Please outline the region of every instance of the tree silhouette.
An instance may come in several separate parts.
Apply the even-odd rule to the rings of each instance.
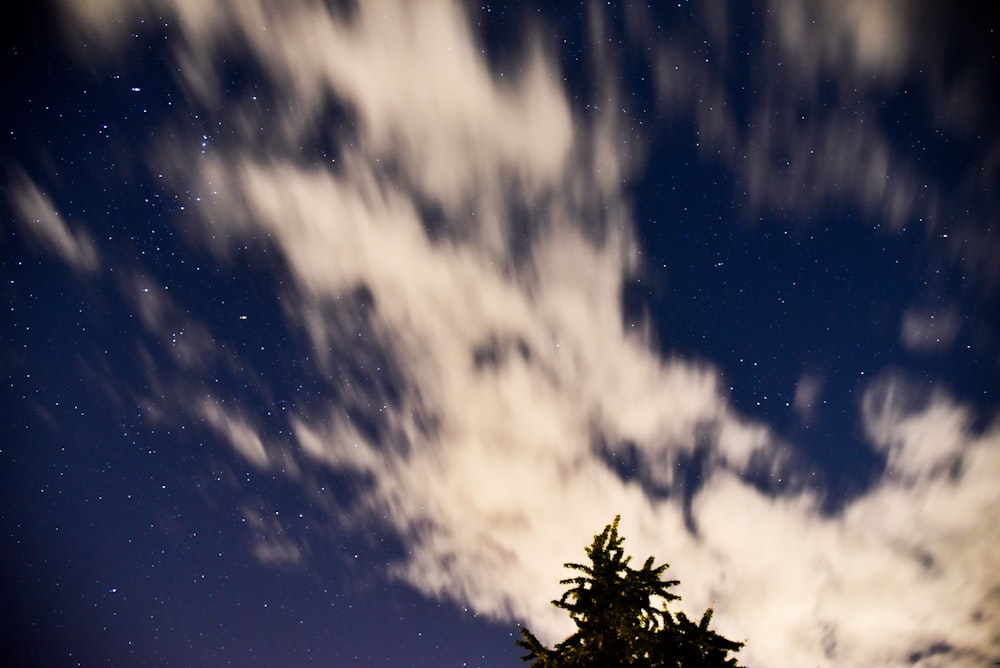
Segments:
[[[624,554],[623,539],[618,533],[619,515],[585,549],[591,565],[567,563],[565,567],[583,574],[560,581],[570,587],[554,605],[567,611],[577,626],[576,632],[549,650],[526,628],[521,629],[522,639],[516,643],[529,652],[523,659],[538,668],[614,668],[619,667],[654,668],[709,668],[738,667],[736,658],[728,656],[742,647],[743,643],[727,639],[709,628],[713,610],[707,610],[696,624],[682,612],[672,614],[666,604],[680,599],[669,590],[679,581],[661,579],[669,564],[655,566],[651,555],[640,569],[629,567],[631,557]]]

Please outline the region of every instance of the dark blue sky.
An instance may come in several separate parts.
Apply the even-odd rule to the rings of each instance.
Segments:
[[[560,571],[616,513],[632,550],[670,562],[690,615],[710,605],[725,636],[749,640],[741,660],[752,666],[817,665],[981,665],[997,659],[1000,453],[998,307],[1000,276],[997,17],[933,2],[581,3],[365,3],[352,7],[305,3],[118,2],[3,9],[2,211],[3,389],[0,399],[0,595],[7,665],[357,665],[518,666],[517,625],[525,623],[550,642],[566,631],[546,602],[558,594]]]

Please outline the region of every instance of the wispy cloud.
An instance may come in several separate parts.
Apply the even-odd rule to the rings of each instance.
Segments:
[[[244,521],[248,524],[252,533],[251,549],[253,554],[260,562],[272,566],[280,567],[299,566],[304,563],[307,550],[289,536],[282,522],[282,518],[274,513],[266,514],[259,508],[253,508],[246,506],[241,509]]]
[[[202,406],[201,414],[213,428],[217,430],[230,444],[237,453],[258,468],[266,468],[268,464],[268,456],[262,440],[257,431],[249,422],[247,418],[232,413],[211,399],[206,399]]]
[[[82,229],[76,229],[57,209],[48,195],[42,192],[31,178],[19,171],[7,185],[10,201],[21,227],[30,239],[46,250],[57,255],[73,269],[80,272],[90,274],[96,272],[99,267],[99,256],[97,248],[90,236]]]
[[[912,223],[917,216],[933,217],[939,195],[927,187],[909,160],[894,149],[877,122],[877,105],[869,97],[869,91],[892,88],[910,56],[905,4],[850,2],[834,11],[823,5],[781,0],[768,3],[764,24],[766,46],[751,53],[734,53],[731,24],[707,8],[704,21],[714,36],[713,44],[695,45],[685,36],[658,47],[655,63],[661,108],[676,117],[693,118],[699,131],[700,147],[705,156],[721,161],[737,175],[754,212],[791,214],[796,220],[808,221],[820,208],[857,206],[893,229]],[[753,82],[761,88],[750,95],[727,87],[725,62],[740,62],[767,73]]]
[[[808,373],[802,375],[797,382],[794,394],[793,403],[793,407],[801,419],[806,422],[810,421],[815,414],[823,386],[823,379],[821,375]]]
[[[935,239],[932,250],[941,261],[960,265],[979,288],[994,293],[1000,279],[993,258],[1000,248],[995,206],[990,203],[985,175],[995,173],[1000,140],[991,125],[991,71],[979,54],[958,67],[948,53],[955,39],[945,31],[959,22],[946,6],[920,2],[850,0],[833,5],[792,0],[768,0],[756,8],[763,21],[763,43],[749,49],[739,41],[734,13],[720,10],[718,3],[703,3],[701,19],[657,41],[637,8],[630,23],[634,39],[648,45],[654,65],[661,109],[671,118],[695,123],[700,153],[730,170],[753,218],[764,214],[802,224],[831,209],[851,218],[856,210],[886,233],[917,227]],[[925,146],[905,141],[905,136],[885,123],[885,105],[905,107],[913,124],[968,147],[967,158],[947,184],[935,180],[925,163]],[[734,87],[732,72],[753,71],[752,90]],[[962,50],[990,50],[985,43],[963,44]],[[926,102],[932,111],[917,110]]]
[[[391,572],[429,595],[455,600],[501,620],[523,619],[547,639],[565,632],[565,621],[547,602],[557,594],[561,568],[617,512],[634,553],[659,555],[672,563],[689,609],[712,605],[725,635],[750,639],[745,658],[750,665],[912,665],[911,657],[932,646],[948,645],[953,665],[976,665],[1000,647],[990,633],[1000,615],[997,589],[1000,434],[974,432],[964,408],[942,394],[916,405],[895,400],[907,385],[894,378],[867,389],[862,415],[870,440],[889,460],[888,476],[832,518],[809,493],[769,496],[746,481],[760,467],[782,464],[773,430],[734,411],[714,367],[661,356],[642,329],[623,323],[622,284],[640,265],[621,177],[631,171],[621,110],[611,105],[586,118],[570,108],[556,64],[541,44],[528,47],[520,68],[501,74],[491,70],[457,2],[363,2],[348,16],[314,3],[150,3],[176,21],[179,74],[202,111],[228,127],[257,129],[203,151],[200,133],[150,152],[156,167],[195,202],[191,238],[225,258],[232,246],[266,239],[282,252],[293,281],[282,296],[289,327],[301,333],[335,391],[325,410],[298,411],[287,419],[300,464],[356,473],[369,481],[356,512],[382,518],[406,543],[407,555]],[[918,182],[880,140],[852,120],[834,119],[819,126],[807,121],[789,141],[759,125],[739,146],[754,148],[741,171],[769,202],[791,201],[808,208],[844,192],[899,225],[910,213]],[[880,41],[893,22],[872,23],[861,15],[842,27],[844,38],[817,54],[818,63],[846,52],[862,68],[892,74],[901,57]],[[208,403],[194,409],[253,465],[266,466],[275,448],[241,412]],[[265,114],[251,95],[221,93],[217,68],[221,52],[259,68],[277,103]],[[703,485],[685,504],[678,496],[677,467],[696,450],[707,453]],[[731,121],[698,105],[712,147],[743,136]],[[284,539],[258,547],[258,559],[295,564],[302,549]],[[366,352],[363,383],[339,370],[336,357]],[[84,14],[86,25],[101,35],[114,31],[115,12]],[[146,326],[162,332],[169,309],[159,302],[143,307]],[[791,115],[794,106],[776,86],[761,112]],[[610,460],[627,450],[639,460],[636,477],[623,476]],[[324,120],[334,107],[357,121],[349,132],[328,127]],[[767,159],[794,160],[794,173],[781,185]],[[806,377],[797,409],[807,411],[819,382]],[[312,142],[335,144],[335,155],[319,156],[301,150]],[[695,106],[665,73],[664,94]],[[794,41],[798,22],[783,16],[783,40]],[[176,360],[180,373],[197,374],[184,355]],[[614,91],[610,72],[597,84]]]
[[[960,319],[957,312],[948,306],[933,310],[919,309],[911,309],[904,314],[900,335],[901,341],[905,347],[914,351],[929,352],[940,351],[948,349],[956,339],[960,329]]]

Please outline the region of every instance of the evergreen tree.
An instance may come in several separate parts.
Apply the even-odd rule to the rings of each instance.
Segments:
[[[619,516],[598,535],[586,550],[591,565],[567,563],[565,567],[583,574],[560,581],[570,587],[554,605],[567,611],[577,626],[576,632],[549,650],[526,628],[521,628],[522,638],[517,644],[529,652],[523,659],[537,668],[721,668],[738,667],[736,658],[728,656],[742,647],[743,643],[732,641],[709,629],[713,610],[707,610],[697,625],[682,612],[670,613],[666,604],[680,599],[669,590],[679,581],[662,579],[669,564],[655,565],[651,555],[640,569],[633,569],[623,547],[624,540],[618,533]]]

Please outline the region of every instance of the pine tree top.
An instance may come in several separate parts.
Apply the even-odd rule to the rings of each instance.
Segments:
[[[630,566],[631,558],[624,552],[624,538],[618,533],[619,515],[585,549],[591,564],[565,563],[565,567],[581,574],[559,582],[570,586],[553,605],[567,611],[577,627],[577,631],[549,650],[526,628],[521,628],[522,638],[517,644],[529,652],[523,659],[538,668],[568,668],[632,666],[638,668],[717,668],[738,666],[736,659],[728,655],[742,648],[743,643],[730,640],[709,629],[713,611],[708,609],[696,625],[682,612],[672,613],[668,607],[669,603],[679,601],[680,597],[670,591],[679,581],[662,579],[669,564],[654,565],[654,557],[650,556],[638,570]]]

